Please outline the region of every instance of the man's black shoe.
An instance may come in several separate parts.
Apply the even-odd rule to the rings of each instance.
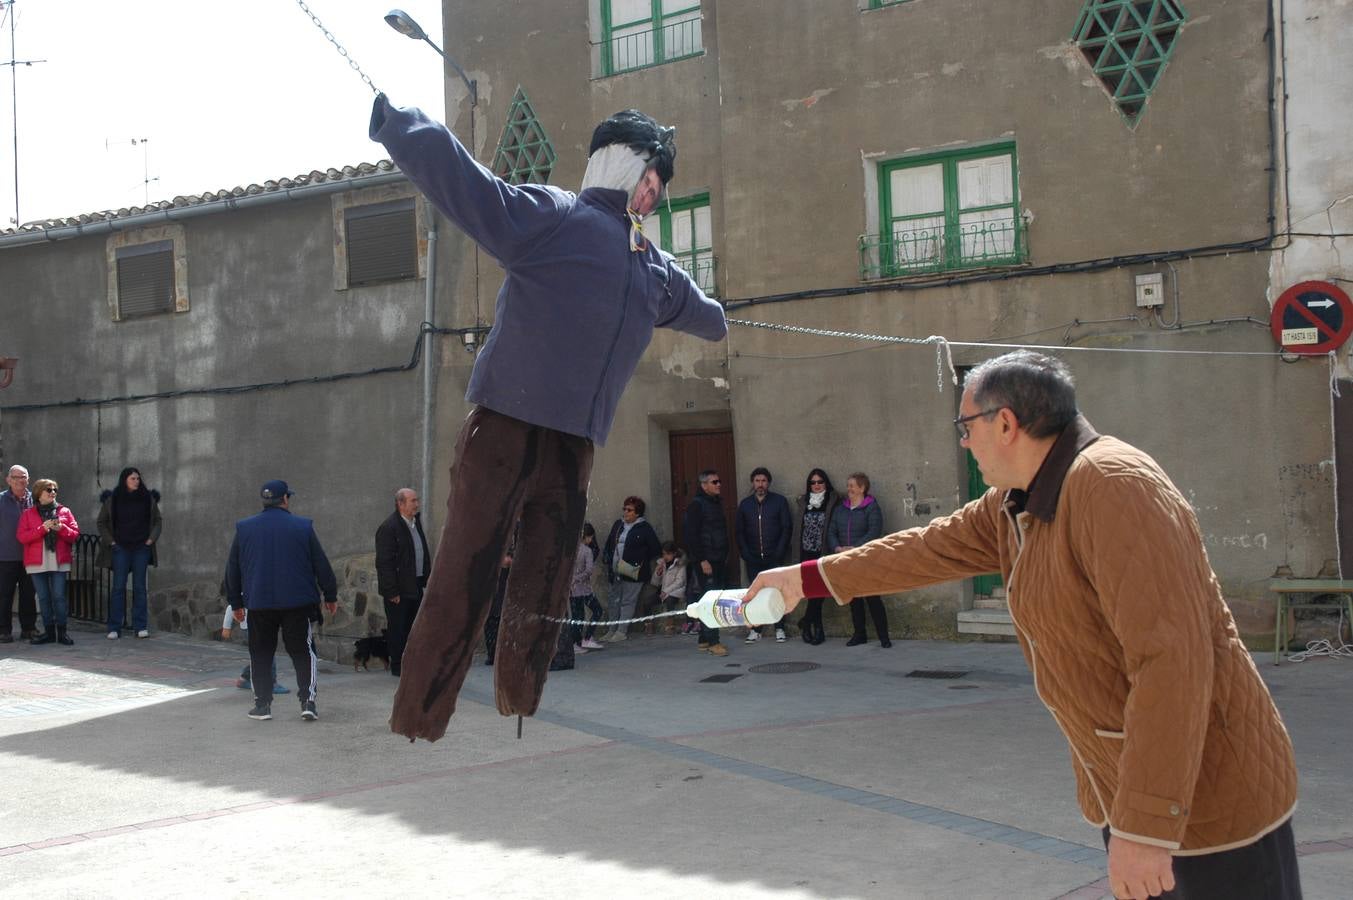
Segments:
[[[317,713],[315,701],[305,701],[302,705],[302,709],[301,716],[304,721],[314,721],[319,718]]]
[[[249,718],[257,720],[270,720],[272,717],[269,705],[256,704],[248,713]]]

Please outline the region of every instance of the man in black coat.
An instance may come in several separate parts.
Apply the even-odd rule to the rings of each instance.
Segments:
[[[739,551],[746,568],[748,584],[764,570],[785,565],[789,560],[789,547],[793,524],[788,502],[784,496],[770,490],[772,475],[766,467],[756,467],[751,474],[752,491],[738,506],[735,528]],[[784,643],[787,614],[775,626],[776,641]],[[752,643],[760,638],[760,628],[748,628],[747,642]]]
[[[695,585],[695,600],[709,590],[724,588],[727,584],[725,569],[729,546],[729,535],[720,496],[721,480],[716,470],[708,469],[699,474],[700,489],[687,507],[684,518],[684,535],[688,559],[688,572],[695,576],[688,582]],[[709,628],[701,622],[698,639],[699,647],[717,656],[726,656],[727,650],[721,643],[718,629]]]
[[[395,676],[400,676],[402,656],[409,632],[418,613],[431,568],[431,556],[420,518],[421,501],[417,493],[408,487],[396,491],[396,509],[376,530],[375,536],[378,591],[384,601],[387,623],[387,637],[390,654],[390,673]]]

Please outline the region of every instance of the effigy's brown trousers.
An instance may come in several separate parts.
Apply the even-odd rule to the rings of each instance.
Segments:
[[[532,715],[537,709],[561,626],[542,617],[566,618],[572,570],[584,520],[594,446],[589,439],[530,424],[479,406],[467,418],[459,437],[452,469],[447,516],[420,611],[408,636],[390,722],[393,733],[435,741],[444,735],[495,593],[501,561],[517,520],[521,524],[503,605],[495,657],[496,706],[502,715]]]

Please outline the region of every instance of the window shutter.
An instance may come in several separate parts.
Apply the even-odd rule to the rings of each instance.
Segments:
[[[414,200],[409,198],[390,202],[349,208],[345,211],[346,241],[348,264],[348,284],[352,286],[417,278],[417,239]]]
[[[117,265],[117,292],[119,317],[123,318],[175,311],[175,276],[173,242],[167,240],[121,248],[116,251]]]

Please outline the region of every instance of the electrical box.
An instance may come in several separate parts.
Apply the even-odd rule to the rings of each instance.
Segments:
[[[1144,308],[1163,306],[1164,302],[1163,285],[1163,277],[1161,273],[1151,273],[1135,276],[1135,286],[1136,306]]]

